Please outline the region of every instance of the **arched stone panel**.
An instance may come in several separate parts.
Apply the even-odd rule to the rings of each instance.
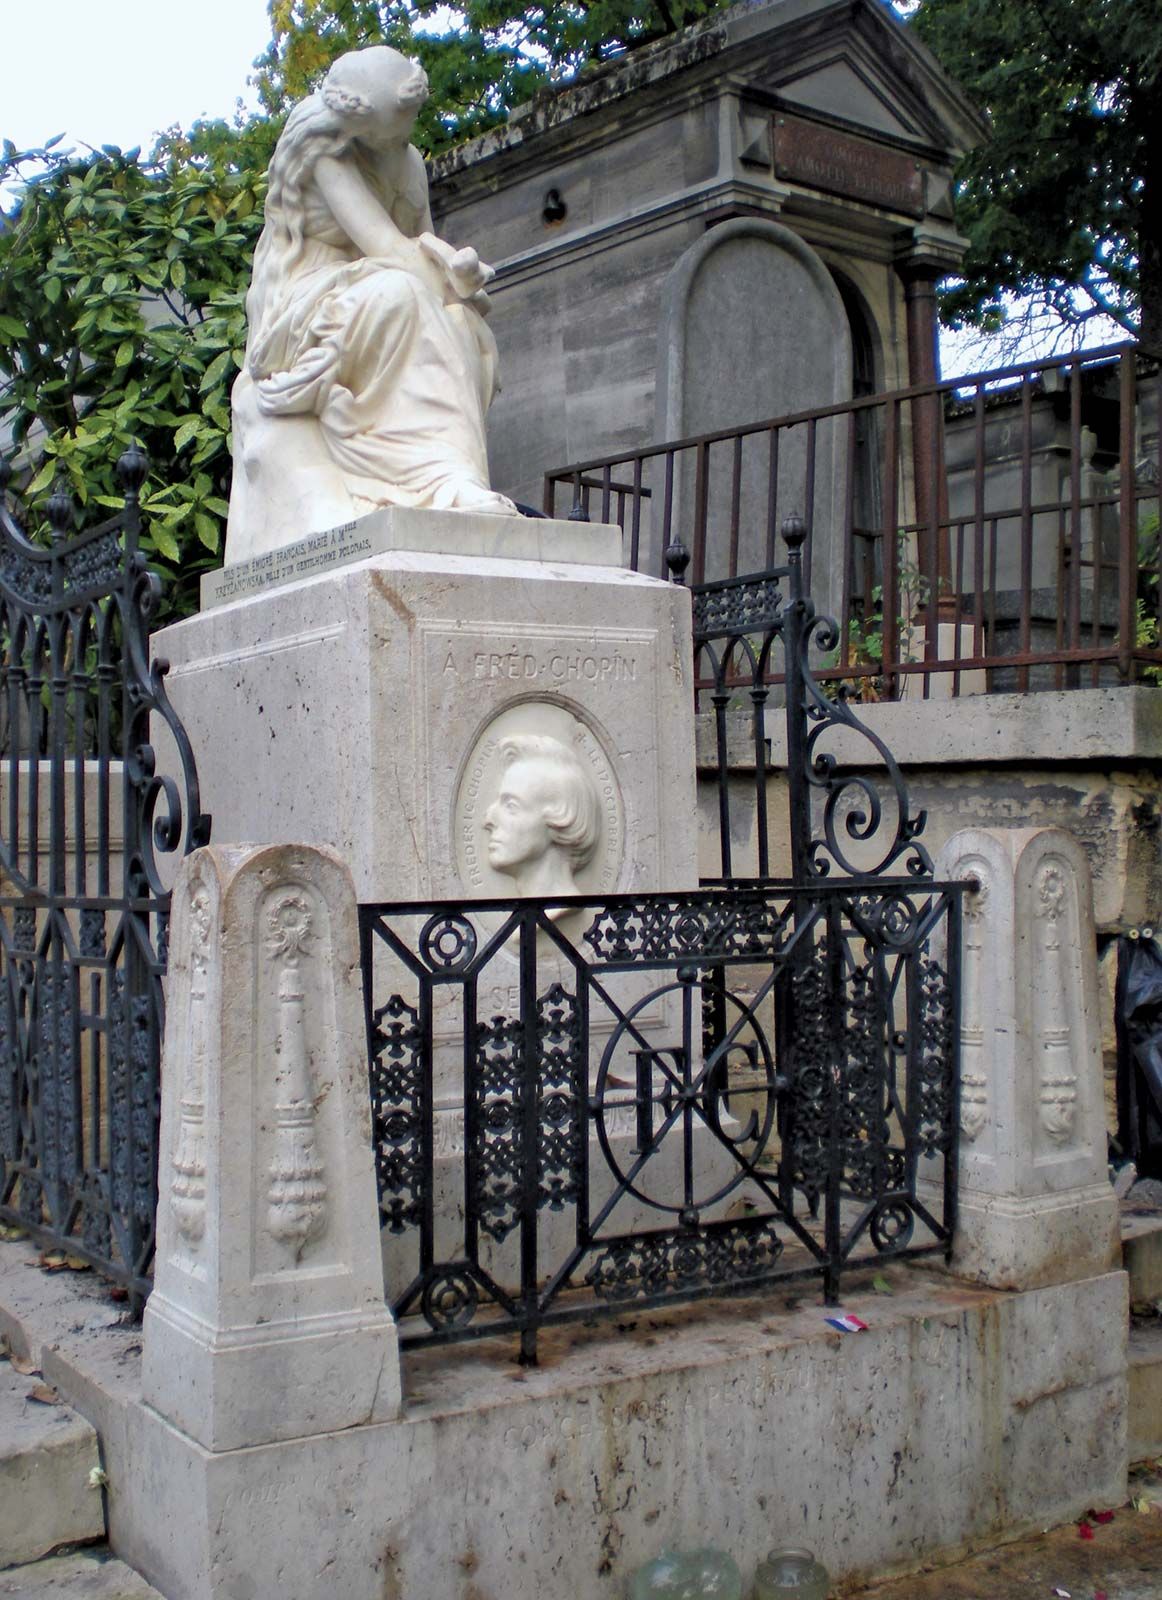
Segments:
[[[842,298],[825,264],[801,238],[779,223],[747,218],[718,225],[685,252],[672,269],[664,290],[659,333],[657,432],[660,439],[675,439],[841,402],[851,396],[851,339]],[[838,522],[844,507],[841,432],[833,424],[821,424],[816,433],[814,503],[807,505],[807,429],[801,426],[780,440],[776,520],[795,510],[813,517],[812,585],[826,609],[838,601],[840,582],[833,570],[838,551]],[[755,435],[744,445],[740,491],[739,571],[757,570],[767,562],[767,435]],[[707,577],[724,574],[728,557],[732,465],[728,446],[718,446],[712,456]],[[684,472],[679,492],[688,513],[693,490]]]

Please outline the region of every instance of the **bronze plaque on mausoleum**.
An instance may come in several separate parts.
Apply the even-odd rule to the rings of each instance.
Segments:
[[[924,175],[915,159],[903,153],[888,150],[871,141],[781,113],[772,118],[775,177],[920,217],[924,214]]]

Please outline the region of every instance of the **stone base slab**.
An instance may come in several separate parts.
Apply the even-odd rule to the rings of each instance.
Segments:
[[[1121,1218],[1122,1260],[1130,1278],[1130,1293],[1131,1303],[1139,1301],[1162,1301],[1162,1216],[1138,1216],[1127,1214]]]
[[[1109,1183],[1103,1182],[1046,1196],[1023,1197],[966,1192],[962,1186],[958,1203],[958,1223],[952,1264],[959,1277],[1001,1288],[1034,1288],[1088,1278],[1115,1268],[1120,1260],[1118,1205]]]
[[[0,1567],[32,1562],[60,1544],[87,1542],[104,1536],[102,1496],[90,1486],[90,1473],[99,1466],[98,1441],[91,1424],[62,1405],[37,1403],[28,1396],[41,1382],[39,1375],[22,1375],[6,1362],[0,1362]]]
[[[362,1312],[224,1330],[212,1329],[155,1293],[147,1304],[144,1322],[144,1367],[147,1392],[163,1386],[176,1423],[208,1431],[218,1449],[232,1449],[261,1438],[272,1441],[297,1439],[319,1431],[384,1420],[397,1414],[399,1404],[395,1326],[385,1307],[378,1316]],[[165,1383],[165,1372],[181,1372],[181,1385]]]
[[[78,1312],[40,1316],[28,1305],[26,1248],[0,1245],[0,1306],[12,1280],[25,1301],[25,1342],[43,1357],[45,1374],[99,1429],[110,1482],[111,1545],[172,1600],[365,1600],[568,1595],[571,1600],[620,1600],[630,1571],[668,1544],[714,1544],[732,1551],[749,1583],[757,1562],[774,1544],[808,1544],[839,1580],[903,1569],[1125,1499],[1127,1446],[1126,1276],[1118,1272],[1062,1287],[1012,1294],[968,1288],[938,1273],[889,1267],[890,1296],[853,1277],[843,1304],[870,1324],[866,1334],[835,1333],[814,1289],[657,1313],[625,1307],[614,1322],[542,1333],[542,1366],[519,1369],[514,1339],[404,1354],[405,1406],[400,1420],[245,1451],[207,1452],[141,1405],[134,1328],[74,1331]]]
[[[1155,1459],[1162,1454],[1162,1322],[1154,1321],[1140,1324],[1131,1330],[1129,1348],[1129,1445],[1131,1461]]]

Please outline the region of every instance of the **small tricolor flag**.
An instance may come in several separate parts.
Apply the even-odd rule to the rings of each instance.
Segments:
[[[852,1314],[840,1314],[835,1316],[830,1316],[825,1319],[828,1324],[839,1331],[848,1332],[858,1332],[867,1330],[868,1324],[858,1317]]]

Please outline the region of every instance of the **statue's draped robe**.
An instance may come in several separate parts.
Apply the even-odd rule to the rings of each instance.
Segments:
[[[257,261],[246,369],[234,391],[236,491],[232,498],[227,560],[238,560],[381,506],[468,507],[490,493],[484,419],[496,385],[497,356],[494,339],[476,305],[437,290],[439,271],[418,272],[411,240],[396,259],[362,257],[317,196],[305,206],[303,245],[283,283],[263,284]],[[296,482],[297,528],[284,526],[294,508],[280,507],[279,528],[260,527],[259,497],[271,505],[289,481]],[[325,452],[303,431],[302,421],[317,424]],[[286,419],[300,422],[292,432],[277,425]]]

